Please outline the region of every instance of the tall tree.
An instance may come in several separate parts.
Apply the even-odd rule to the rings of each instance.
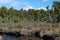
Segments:
[[[6,7],[4,6],[3,5],[0,9],[0,16],[3,18],[7,16],[7,12],[8,12]]]
[[[60,0],[59,2],[55,1],[54,1],[53,5],[54,9],[54,13],[57,15],[56,19],[57,17],[57,22],[60,22]]]

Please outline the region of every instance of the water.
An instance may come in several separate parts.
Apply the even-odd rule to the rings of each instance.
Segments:
[[[41,39],[29,36],[24,36],[17,38],[18,37],[6,36],[0,36],[0,40],[39,40]]]
[[[6,36],[0,36],[0,40],[17,40],[17,38],[16,37]]]
[[[1,36],[0,34],[0,40],[42,40],[44,39],[37,38],[33,36],[34,37],[30,36],[24,36],[17,38],[18,37],[6,36],[7,35]],[[60,40],[60,37],[58,37],[54,40]]]

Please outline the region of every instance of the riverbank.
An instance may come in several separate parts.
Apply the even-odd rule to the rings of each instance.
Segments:
[[[21,33],[22,34],[27,35],[31,35],[31,31],[33,33],[36,31],[40,31],[41,32],[41,36],[42,35],[48,31],[49,30],[53,31],[57,34],[60,34],[60,24],[59,26],[60,23],[49,23],[37,21],[22,21],[18,23],[0,23],[0,31],[10,32],[11,31],[12,32],[17,31]]]

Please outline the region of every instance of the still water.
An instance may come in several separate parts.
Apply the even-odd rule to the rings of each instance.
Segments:
[[[9,36],[0,36],[0,40],[18,40],[18,38]]]
[[[0,40],[42,40],[39,38],[28,36],[24,36],[17,38],[18,37],[6,36],[0,36]]]

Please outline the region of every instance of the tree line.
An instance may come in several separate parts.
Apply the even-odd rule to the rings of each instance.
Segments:
[[[46,21],[44,22],[55,23],[59,23],[60,21],[60,0],[59,2],[55,1],[54,1],[51,9],[50,10],[48,5],[46,8],[47,10],[42,9],[38,10],[32,9],[25,10],[23,9],[17,10],[12,7],[10,8],[9,9],[4,6],[0,7],[0,22],[4,22],[2,23],[7,22],[16,22],[14,23],[19,22],[23,20],[32,21],[44,21],[42,22]]]

